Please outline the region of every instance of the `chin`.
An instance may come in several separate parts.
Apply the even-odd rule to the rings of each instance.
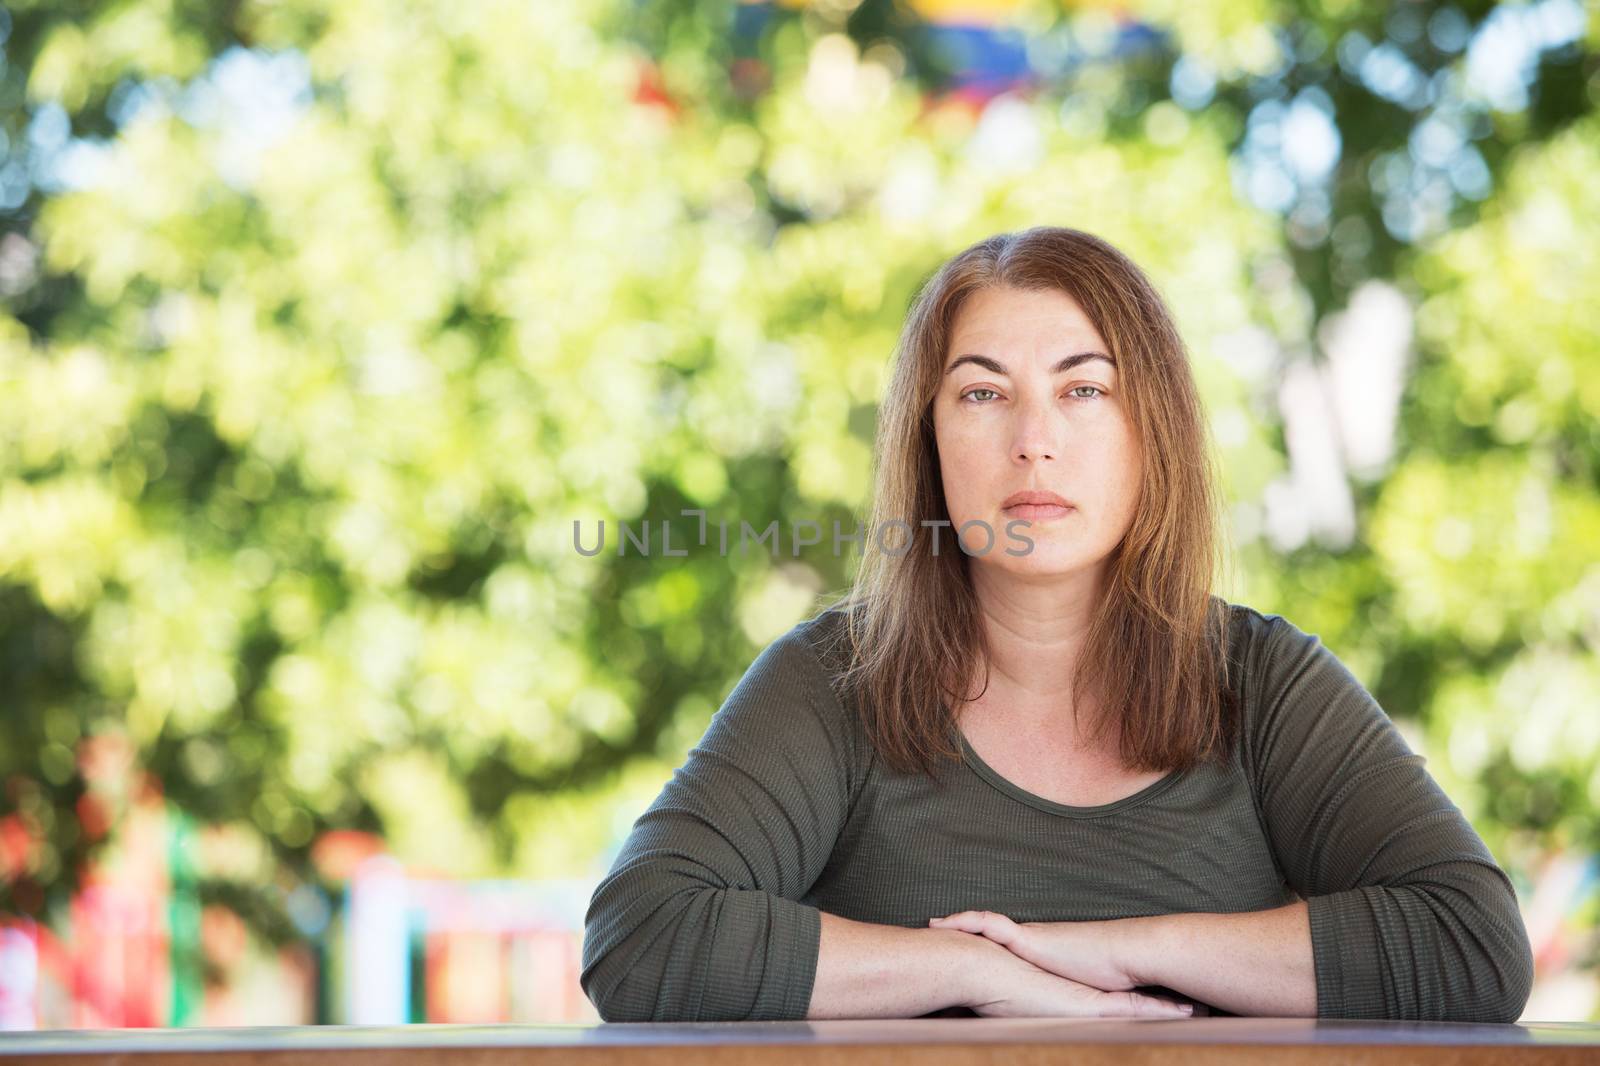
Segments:
[[[1035,535],[1033,549],[1026,555],[1007,555],[1004,549],[1021,547],[1014,541],[1002,541],[985,556],[971,556],[970,563],[993,566],[1002,571],[1019,576],[1038,577],[1051,577],[1066,576],[1092,567],[1099,562],[1099,557],[1088,555],[1073,546],[1053,544]]]

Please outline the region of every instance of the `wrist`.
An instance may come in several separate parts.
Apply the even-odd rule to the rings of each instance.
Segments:
[[[972,1007],[990,994],[995,984],[995,966],[1002,956],[1011,956],[1007,949],[981,936],[958,930],[932,928],[922,931],[936,947],[937,965],[928,969],[949,1001],[943,1006]]]
[[[1116,923],[1116,935],[1111,938],[1114,961],[1133,986],[1165,986],[1163,962],[1168,951],[1173,950],[1171,941],[1175,920],[1181,920],[1182,915],[1156,915],[1123,920]]]

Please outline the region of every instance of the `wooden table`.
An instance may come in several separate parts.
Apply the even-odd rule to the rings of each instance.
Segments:
[[[348,1026],[56,1031],[0,1033],[0,1058],[62,1066],[117,1063],[121,1066],[378,1066],[520,1066],[573,1062],[596,1066],[686,1066],[750,1063],[760,1066],[835,1063],[953,1066],[957,1064],[1179,1064],[1187,1066],[1222,1064],[1600,1063],[1600,1025],[1577,1023],[1471,1024],[1240,1018],[1164,1020],[1022,1019],[962,1018],[665,1024]]]

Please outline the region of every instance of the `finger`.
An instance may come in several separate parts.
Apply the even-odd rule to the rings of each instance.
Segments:
[[[1174,1002],[1146,996],[1140,1006],[1141,1016],[1161,1018],[1185,1018],[1193,1016],[1194,1010],[1190,1004]]]
[[[992,912],[976,910],[965,910],[929,920],[933,923],[964,924],[978,923],[994,916]]]
[[[964,911],[944,917],[930,920],[930,925],[937,928],[952,928],[982,935],[1003,945],[1010,946],[1018,939],[1019,927],[1007,916],[986,911]]]
[[[1188,1004],[1183,1004],[1157,997],[1129,991],[1125,992],[1108,992],[1103,1003],[1107,1005],[1101,1016],[1155,1018],[1183,1018],[1192,1016],[1192,1007]]]

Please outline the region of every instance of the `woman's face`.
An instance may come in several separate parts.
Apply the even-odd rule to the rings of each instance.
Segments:
[[[981,526],[970,527],[962,537],[972,566],[985,565],[1032,576],[1092,572],[1120,542],[1132,520],[1139,494],[1140,444],[1122,402],[1118,374],[1108,346],[1074,299],[1060,290],[1023,291],[1011,288],[987,288],[970,294],[956,317],[932,413],[945,497],[954,529],[977,519],[994,531],[993,547],[980,557],[989,536]],[[1029,489],[1056,494],[1070,505],[1067,509],[1006,507],[1009,497]],[[943,530],[939,550],[961,550]],[[1019,518],[1029,520],[1026,526],[1007,527]]]

